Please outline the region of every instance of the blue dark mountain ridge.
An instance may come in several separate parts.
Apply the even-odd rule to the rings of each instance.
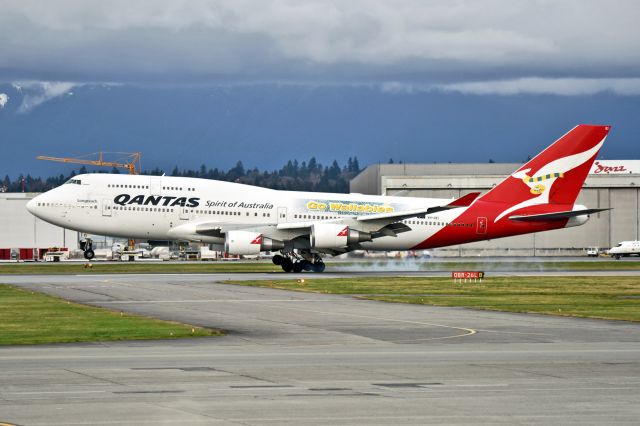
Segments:
[[[605,158],[639,158],[638,141],[640,130],[636,123],[640,97],[605,94],[590,96],[481,96],[434,92],[408,93],[388,93],[373,85],[330,85],[254,84],[200,87],[146,87],[131,85],[88,84],[74,87],[39,104],[43,92],[38,86],[17,88],[10,84],[0,84],[0,91],[10,98],[0,113],[0,174],[46,176],[69,172],[71,166],[34,160],[36,155],[77,156],[98,151],[143,152],[143,169],[198,168],[201,164],[228,170],[240,159],[247,168],[257,167],[261,170],[277,170],[290,159],[307,160],[312,157],[327,166],[336,158],[342,165],[350,157],[358,157],[362,166],[392,159],[407,162],[517,162],[538,151],[577,123],[586,122],[613,124],[613,131],[601,154]]]

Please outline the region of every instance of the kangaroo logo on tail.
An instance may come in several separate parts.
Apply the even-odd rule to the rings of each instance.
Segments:
[[[554,178],[563,178],[565,174],[561,173],[556,173],[552,174],[548,174],[544,176],[535,177],[531,177],[526,175],[523,179],[523,182],[528,185],[533,182],[538,182],[549,179]],[[546,186],[542,184],[538,183],[531,187],[530,192],[531,194],[538,195],[542,194],[546,188]]]

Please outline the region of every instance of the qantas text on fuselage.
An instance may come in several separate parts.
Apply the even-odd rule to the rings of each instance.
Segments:
[[[456,199],[445,199],[280,191],[234,183],[181,177],[90,174],[77,176],[61,186],[38,196],[28,203],[27,209],[39,218],[56,225],[86,233],[138,239],[196,241],[220,245],[231,254],[256,254],[262,251],[279,251],[273,260],[287,270],[324,270],[321,255],[335,255],[358,249],[373,250],[403,250],[432,248],[576,226],[585,223],[589,214],[600,210],[574,204],[580,190],[609,131],[610,126],[578,125],[485,194],[471,193]]]

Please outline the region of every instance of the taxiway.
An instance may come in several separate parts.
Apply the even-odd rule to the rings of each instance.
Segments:
[[[0,420],[29,425],[132,424],[241,424],[245,425],[308,424],[636,424],[640,413],[640,325],[633,323],[492,312],[367,301],[345,296],[304,293],[220,284],[220,280],[274,278],[271,274],[205,274],[199,275],[3,276],[0,281],[111,309],[229,330],[226,337],[160,341],[146,341],[0,348]]]

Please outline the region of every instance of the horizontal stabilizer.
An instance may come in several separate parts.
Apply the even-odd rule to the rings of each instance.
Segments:
[[[588,209],[567,211],[550,213],[539,214],[529,215],[517,215],[508,217],[510,220],[519,221],[529,222],[542,221],[559,220],[566,219],[573,217],[587,215],[604,211],[610,210],[610,208],[603,208],[601,209]]]

